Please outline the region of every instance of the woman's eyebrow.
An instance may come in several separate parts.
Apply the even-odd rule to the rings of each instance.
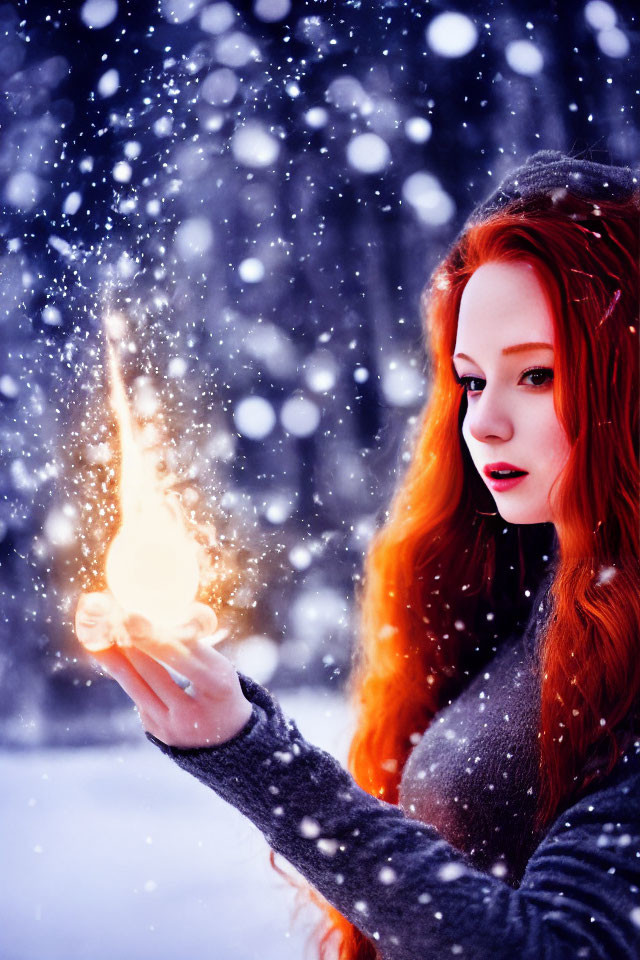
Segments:
[[[545,342],[527,342],[525,343],[517,344],[506,347],[501,351],[503,355],[507,355],[515,353],[540,349],[548,349],[553,350],[553,345]],[[452,359],[460,358],[475,362],[471,357],[463,353],[456,353]]]

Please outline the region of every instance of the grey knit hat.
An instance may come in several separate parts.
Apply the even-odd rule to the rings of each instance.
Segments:
[[[547,195],[564,190],[581,198],[592,201],[608,200],[621,202],[629,199],[640,184],[640,172],[627,167],[603,164],[575,158],[554,150],[542,150],[529,157],[525,163],[510,173],[492,194],[473,210],[465,226],[480,221],[515,200],[527,201],[537,196]]]

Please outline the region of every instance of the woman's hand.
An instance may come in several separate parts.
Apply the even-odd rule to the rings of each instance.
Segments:
[[[203,604],[194,604],[191,618],[182,626],[169,630],[160,630],[140,615],[125,615],[109,592],[81,595],[76,612],[76,634],[107,673],[114,677],[136,704],[144,729],[168,745],[184,748],[218,745],[233,737],[245,726],[251,715],[252,706],[242,692],[236,670],[228,659],[213,648],[211,636],[217,627],[216,614]],[[166,664],[188,680],[190,684],[184,689],[176,682],[162,664]]]

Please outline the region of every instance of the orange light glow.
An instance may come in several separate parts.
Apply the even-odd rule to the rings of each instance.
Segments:
[[[112,345],[108,344],[111,389],[110,402],[117,421],[121,455],[119,485],[121,525],[108,550],[106,561],[106,577],[109,588],[122,608],[129,613],[140,613],[157,625],[170,626],[184,622],[196,597],[200,578],[197,542],[189,531],[177,496],[162,489],[154,462],[140,443],[132,417],[117,357]]]

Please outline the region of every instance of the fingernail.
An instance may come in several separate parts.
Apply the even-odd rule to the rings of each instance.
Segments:
[[[197,626],[193,622],[189,622],[180,626],[176,630],[176,636],[181,640],[190,640],[196,638]]]
[[[100,617],[104,616],[109,606],[108,602],[105,598],[98,595],[88,595],[83,599],[81,609],[83,614],[88,616],[100,618]]]
[[[215,646],[225,640],[230,634],[229,628],[221,628],[214,633],[209,636],[209,641],[211,646]]]

